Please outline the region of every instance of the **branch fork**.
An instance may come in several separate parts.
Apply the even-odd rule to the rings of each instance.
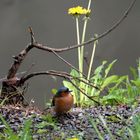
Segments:
[[[60,53],[73,49],[75,49],[84,45],[87,45],[96,41],[104,37],[117,28],[128,15],[130,12],[136,1],[137,0],[133,0],[129,7],[128,8],[124,13],[122,17],[109,29],[95,38],[92,38],[87,41],[86,41],[81,44],[71,46],[63,48],[52,48],[41,44],[36,42],[32,28],[33,27],[29,27],[28,30],[30,34],[31,40],[30,44],[27,45],[18,55],[14,56],[13,57],[14,61],[7,74],[6,79],[3,80],[2,83],[1,97],[0,97],[3,101],[4,98],[9,96],[9,93],[12,93],[17,92],[17,88],[20,87],[20,88],[24,85],[26,81],[35,76],[40,75],[52,75],[61,77],[67,79],[71,82],[73,77],[67,73],[65,72],[56,71],[52,70],[52,71],[39,72],[33,73],[19,77],[17,75],[17,71],[18,71],[20,66],[29,52],[34,48],[40,49],[45,51],[50,52],[54,54],[65,63],[72,68],[77,69],[71,64],[59,55],[57,54]],[[81,93],[88,97],[89,99],[94,100],[86,94],[81,91]],[[18,102],[19,96],[23,96],[24,95],[20,95],[16,98],[16,102]],[[73,84],[76,88],[80,90],[77,86]],[[12,98],[8,100],[11,100],[12,102],[13,98]],[[95,88],[99,89],[100,88],[94,87]],[[6,102],[9,103],[10,103],[10,101]],[[78,79],[81,80],[81,78]],[[86,83],[89,84],[89,83],[90,82]],[[84,73],[83,75],[85,76]]]

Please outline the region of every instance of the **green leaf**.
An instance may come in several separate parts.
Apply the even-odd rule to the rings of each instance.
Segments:
[[[6,136],[2,135],[7,139],[5,140],[19,140],[18,134],[17,136],[15,132],[14,134],[14,132],[10,127],[10,126],[5,120],[0,113],[0,118],[2,122],[6,127],[4,130],[4,134],[6,134]]]
[[[110,76],[106,78],[105,79],[102,86],[100,87],[103,88],[113,83],[115,83],[118,78],[118,76],[117,75],[113,75],[111,76]]]
[[[101,85],[103,81],[102,73],[103,73],[104,66],[107,62],[108,61],[103,61],[101,65],[96,68],[94,72],[94,76],[90,78],[92,79],[90,79],[91,81],[92,82],[96,85]]]
[[[115,60],[109,64],[105,71],[105,76],[103,77],[107,77],[109,72],[110,72],[110,71],[114,64],[117,60]]]
[[[130,81],[138,87],[140,87],[140,80],[138,79],[136,80],[132,80]]]
[[[130,68],[130,72],[131,72],[134,79],[135,80],[136,80],[138,76],[137,71],[135,68],[131,67]]]
[[[112,105],[119,104],[123,102],[123,99],[117,95],[111,95],[113,94],[105,96],[104,96],[102,100],[102,101],[104,104],[108,104]]]
[[[63,81],[64,86],[68,87],[70,90],[74,90],[75,92],[75,88],[72,83],[71,83],[67,81]]]
[[[74,69],[72,69],[70,73],[71,76],[72,74],[73,78],[75,77],[79,77],[79,72],[78,72]],[[76,78],[72,80],[74,84],[78,86],[80,82],[79,83],[79,79],[78,81]]]
[[[116,82],[116,84],[112,89],[111,87],[111,91],[116,90],[114,89],[118,88],[118,86],[122,83],[123,83],[124,80],[126,80],[128,76],[122,76],[118,78]]]
[[[74,69],[72,69],[70,73],[70,75],[74,76],[75,77],[79,77],[79,72],[78,72]]]
[[[2,122],[6,127],[6,130],[9,135],[15,134],[14,133],[12,129],[11,129],[9,125],[2,116],[0,113],[0,118]]]
[[[26,121],[23,128],[21,138],[20,136],[20,140],[32,140],[31,131],[30,130],[32,123],[32,121],[30,120],[26,120]]]
[[[97,75],[101,73],[104,67],[104,66],[107,62],[108,61],[103,61],[102,64],[95,69],[94,74]]]

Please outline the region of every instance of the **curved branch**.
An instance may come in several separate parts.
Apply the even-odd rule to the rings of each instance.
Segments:
[[[82,72],[81,72],[74,66],[62,57],[57,53],[54,51],[52,51],[54,54],[56,56],[66,64],[80,73],[87,79],[86,75]]]
[[[7,77],[7,79],[9,79],[15,77],[16,74],[20,66],[27,54],[31,49],[35,47],[35,48],[40,49],[45,51],[54,52],[52,53],[57,52],[57,53],[61,52],[77,48],[83,45],[86,45],[91,43],[102,38],[107,35],[112,31],[118,27],[127,16],[130,12],[136,1],[137,0],[133,0],[129,7],[128,8],[125,12],[124,14],[116,24],[115,24],[109,29],[102,34],[100,35],[96,38],[92,38],[87,41],[83,43],[78,45],[74,45],[69,47],[63,48],[51,48],[47,46],[45,46],[36,42],[34,36],[34,34],[31,27],[28,28],[29,31],[31,36],[31,43],[27,45],[27,47],[23,50],[16,56],[14,56],[14,62],[9,70]]]
[[[86,41],[85,42],[78,45],[75,45],[63,48],[53,48],[46,46],[43,45],[38,43],[33,44],[34,47],[38,49],[41,49],[42,50],[51,52],[54,51],[58,53],[65,51],[74,49],[82,46],[85,45],[89,44],[96,41],[97,40],[98,40],[106,36],[107,35],[119,26],[124,20],[128,15],[132,9],[136,1],[137,0],[133,0],[129,7],[127,9],[124,13],[123,15],[111,28],[99,35],[97,36],[99,37],[88,39],[90,40]]]
[[[100,103],[92,98],[92,96],[90,96],[84,92],[75,84],[74,83],[72,80],[75,79],[82,81],[82,82],[87,84],[93,87],[93,88],[97,88],[95,89],[100,90],[99,88],[85,81],[80,79],[81,78],[71,76],[71,75],[67,73],[62,71],[58,71],[50,70],[51,71],[47,71],[35,72],[30,74],[20,79],[19,83],[17,84],[22,85],[26,82],[26,81],[33,77],[41,75],[49,75],[58,76],[68,80],[72,83],[74,87],[78,90],[84,95],[88,98],[93,101],[99,105],[100,105]]]
[[[28,45],[27,47],[20,52],[17,56],[13,56],[14,60],[14,62],[9,70],[7,75],[7,79],[11,79],[11,78],[15,77],[16,74],[21,64],[25,58],[28,53],[33,47],[32,45]]]
[[[94,85],[89,82],[91,81],[84,80],[79,77],[73,76],[66,72],[61,71],[49,70],[50,71],[45,71],[35,72],[27,75],[23,77],[20,78],[22,79],[20,79],[18,84],[21,85],[22,85],[28,80],[33,77],[41,75],[50,75],[57,76],[67,79],[75,79],[80,81],[86,84],[87,84],[92,87],[98,90],[100,90],[100,88],[96,86],[94,86]]]

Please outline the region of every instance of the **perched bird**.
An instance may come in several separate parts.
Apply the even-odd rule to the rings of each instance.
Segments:
[[[70,93],[73,91],[69,90],[69,88],[65,87],[61,87],[54,96],[52,102],[53,107],[54,105],[54,110],[58,116],[59,115],[66,113],[72,108],[74,100],[73,97],[74,96]]]

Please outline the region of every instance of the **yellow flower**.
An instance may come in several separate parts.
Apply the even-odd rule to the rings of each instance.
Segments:
[[[69,8],[68,10],[68,14],[75,16],[78,15],[84,15],[89,16],[89,15],[91,11],[92,10],[89,10],[80,6],[76,6],[78,7]]]

